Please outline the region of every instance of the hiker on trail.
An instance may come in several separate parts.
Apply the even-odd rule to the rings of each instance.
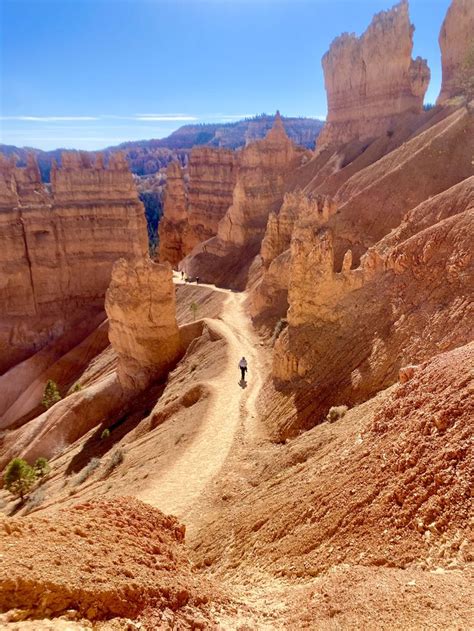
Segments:
[[[197,275],[195,279],[197,285],[198,283],[199,285],[199,278]]]
[[[181,274],[181,280],[184,280],[184,272],[182,269]]]
[[[241,381],[245,382],[245,376],[248,369],[247,361],[245,357],[243,356],[239,362],[239,366],[241,373]]]

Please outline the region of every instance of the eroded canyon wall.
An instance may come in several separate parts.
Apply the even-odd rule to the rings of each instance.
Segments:
[[[194,147],[191,152],[186,174],[177,162],[171,163],[168,168],[163,217],[159,225],[159,256],[160,262],[168,261],[174,267],[200,243],[209,239],[217,234],[218,224],[231,204],[236,179],[237,153],[231,150],[206,147]]]
[[[12,161],[0,160],[0,264],[1,268],[0,295],[0,374],[61,335],[69,326],[103,310],[104,295],[109,282],[113,263],[122,256],[138,258],[147,254],[146,226],[143,207],[138,198],[131,174],[122,155],[114,156],[105,167],[100,155],[93,164],[87,154],[63,153],[61,168],[53,167],[51,189],[43,186],[35,160],[31,157],[26,168],[17,168]]]
[[[263,273],[251,287],[249,305],[255,323],[274,330],[275,345],[273,367],[274,386],[289,395],[286,431],[295,431],[322,421],[331,405],[360,403],[394,382],[402,365],[422,362],[437,354],[468,342],[473,337],[468,324],[472,316],[472,260],[468,243],[473,229],[474,187],[474,109],[464,97],[408,118],[404,114],[393,120],[393,131],[384,127],[387,118],[380,119],[375,110],[366,109],[368,129],[378,136],[361,143],[361,120],[334,127],[329,117],[326,130],[333,144],[320,148],[312,159],[294,172],[291,181],[294,190],[286,195],[282,206],[270,215],[260,253]],[[405,2],[377,17],[367,32],[377,36],[380,50],[391,50],[393,30],[405,25],[400,32],[412,36]],[[463,29],[461,4],[455,0],[446,20]],[[404,84],[394,82],[391,100],[397,103],[407,102]],[[361,101],[356,93],[348,100],[358,107]],[[357,46],[356,69],[365,34]],[[372,60],[384,60],[372,50]],[[345,65],[337,66],[344,78]]]
[[[422,112],[424,95],[429,84],[430,74],[426,61],[420,58],[413,60],[411,56],[413,47],[413,27],[410,23],[408,12],[408,2],[404,0],[391,9],[377,14],[368,28],[360,38],[346,33],[335,39],[322,59],[328,103],[327,122],[317,141],[318,148],[334,144],[341,144],[356,139],[369,139],[391,130],[396,123],[404,117],[416,115]]]
[[[439,353],[464,344],[472,335],[470,324],[473,316],[471,279],[474,271],[470,243],[474,222],[474,176],[413,208],[399,227],[367,252],[356,269],[350,269],[350,256],[340,272],[334,272],[334,237],[331,229],[314,225],[307,221],[298,221],[292,236],[289,265],[288,328],[281,334],[275,346],[273,373],[277,382],[312,384],[298,389],[298,423],[314,424],[322,419],[331,405],[360,403],[396,380],[399,369],[408,364],[417,364]]]
[[[264,139],[248,144],[237,156],[237,175],[231,205],[219,223],[217,236],[205,242],[191,253],[184,263],[186,270],[193,276],[198,276],[204,280],[234,287],[242,287],[246,285],[248,267],[259,250],[269,215],[278,210],[282,203],[288,175],[301,164],[305,151],[295,146],[286,134],[278,112],[273,127]]]

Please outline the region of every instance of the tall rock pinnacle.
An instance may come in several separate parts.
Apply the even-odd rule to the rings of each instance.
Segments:
[[[448,10],[439,35],[439,41],[442,57],[442,88],[436,103],[440,104],[455,96],[464,95],[468,92],[474,90],[474,0],[453,0]]]
[[[328,103],[327,123],[318,140],[318,146],[343,143],[355,139],[367,139],[386,132],[403,116],[421,113],[423,105],[423,99],[429,83],[430,72],[425,59],[411,59],[414,27],[410,24],[407,1],[403,0],[390,10],[377,14],[361,37],[346,33],[335,39],[322,59]]]

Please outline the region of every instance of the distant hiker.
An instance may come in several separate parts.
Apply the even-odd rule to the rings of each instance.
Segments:
[[[199,278],[197,275],[196,277],[195,281],[196,279],[196,284],[199,284]]]
[[[181,280],[184,280],[184,272],[182,269],[181,274]]]
[[[245,357],[243,356],[239,362],[239,366],[241,373],[241,381],[245,382],[245,376],[248,369],[247,361]]]

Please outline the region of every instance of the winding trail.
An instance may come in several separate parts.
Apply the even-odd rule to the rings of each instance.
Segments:
[[[220,472],[229,454],[238,433],[245,442],[255,439],[258,433],[257,422],[256,401],[262,382],[262,368],[258,353],[259,341],[244,310],[243,303],[246,293],[237,293],[207,285],[202,285],[227,295],[220,317],[216,319],[205,319],[208,323],[227,343],[227,355],[225,367],[216,378],[205,384],[211,389],[211,396],[204,419],[196,436],[189,446],[167,471],[153,480],[153,484],[138,495],[140,499],[157,507],[165,513],[170,513],[182,518],[190,511],[206,488]],[[246,388],[239,383],[238,361],[243,354],[247,358],[249,366]]]

